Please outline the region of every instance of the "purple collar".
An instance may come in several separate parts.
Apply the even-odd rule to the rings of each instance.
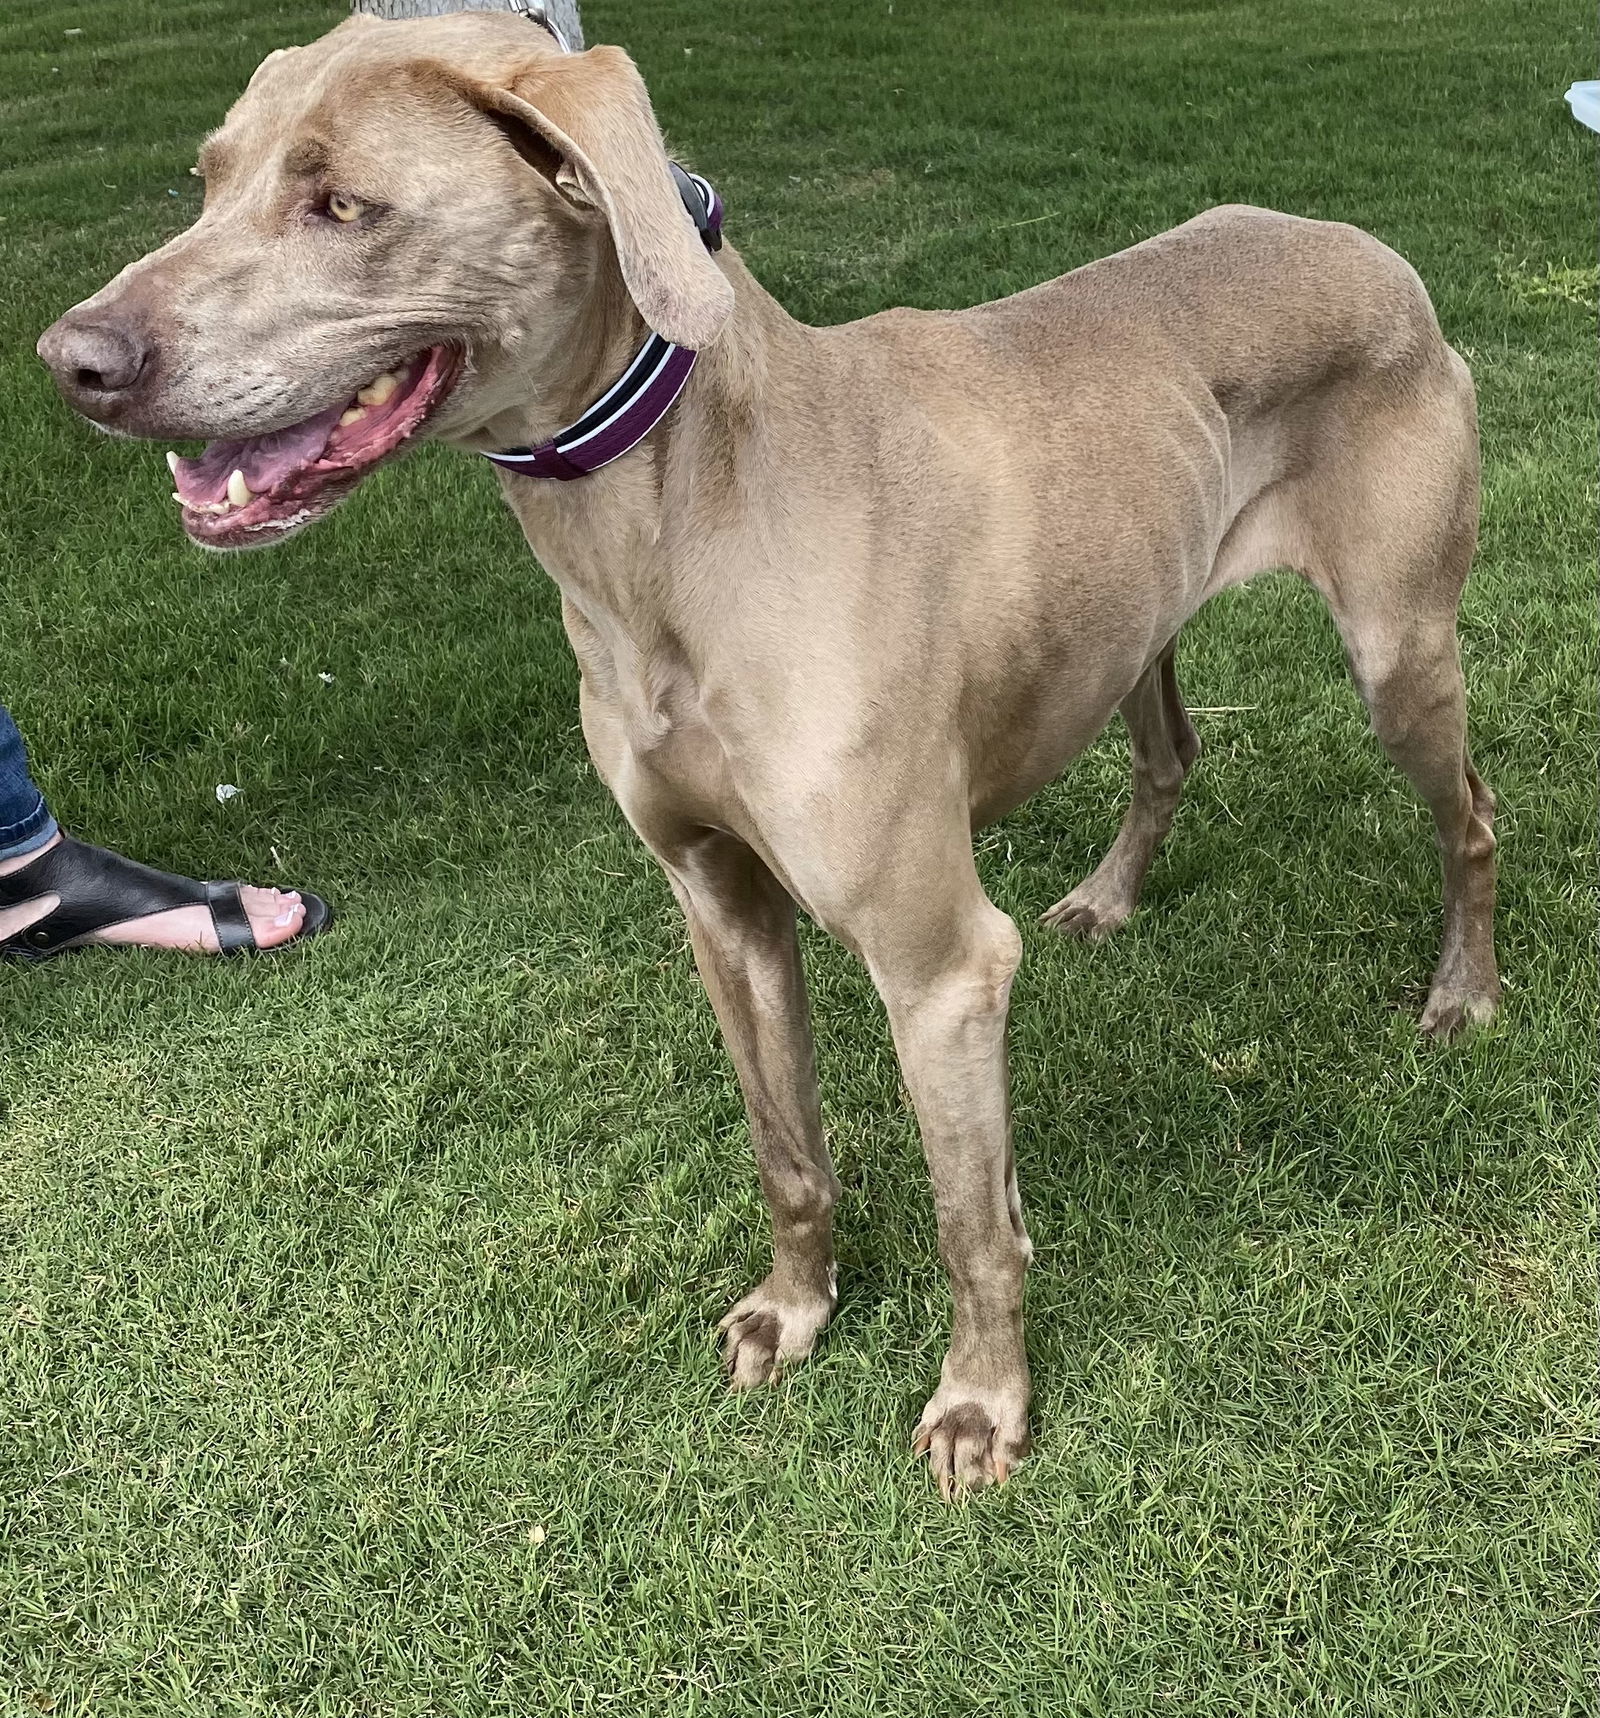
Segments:
[[[587,475],[621,457],[656,427],[675,403],[695,366],[697,353],[652,333],[617,382],[577,419],[537,447],[488,452],[484,456],[496,465],[529,476],[568,481]],[[674,163],[668,163],[681,196],[708,250],[720,249],[723,206],[710,182]]]

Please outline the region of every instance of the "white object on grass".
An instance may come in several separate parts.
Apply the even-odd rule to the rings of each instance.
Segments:
[[[217,801],[221,804],[225,804],[239,795],[242,791],[238,786],[228,783],[216,785],[215,792]]]
[[[1567,91],[1565,99],[1571,108],[1574,118],[1592,130],[1600,132],[1600,81],[1582,81],[1573,83]]]

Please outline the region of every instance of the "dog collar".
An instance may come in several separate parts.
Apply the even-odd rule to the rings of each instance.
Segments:
[[[660,423],[680,395],[694,367],[698,353],[652,333],[617,382],[573,422],[536,447],[487,452],[483,455],[498,466],[529,476],[568,481],[582,477],[622,457]],[[705,178],[668,162],[678,191],[708,251],[721,249],[723,208],[719,195]]]
[[[564,53],[570,53],[574,50],[566,32],[554,20],[547,0],[508,0],[512,11],[545,29],[553,37]],[[574,21],[576,20],[576,5],[571,8]]]

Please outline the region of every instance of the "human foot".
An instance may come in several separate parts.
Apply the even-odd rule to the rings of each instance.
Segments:
[[[136,946],[215,955],[223,949],[218,923],[229,924],[234,886],[227,886],[225,898],[212,905],[204,885],[187,881],[187,902],[152,912],[137,909],[150,906],[149,879],[162,877],[115,855],[104,856],[110,867],[125,868],[131,891],[126,898],[130,913],[71,935],[73,917],[102,918],[115,912],[119,897],[105,885],[119,880],[106,863],[86,877],[84,888],[94,898],[81,901],[60,868],[67,838],[59,834],[43,848],[0,863],[0,953],[14,940],[20,953],[52,953],[68,948],[100,945]],[[292,940],[307,929],[309,907],[298,893],[238,884],[236,896],[250,935],[229,934],[230,947],[251,945],[262,952]],[[28,887],[28,879],[17,876],[51,854],[57,858],[41,867],[37,892]],[[51,936],[51,918],[59,912],[63,920]],[[321,907],[316,928],[326,922],[326,907]],[[100,850],[78,847],[79,853],[98,854]]]

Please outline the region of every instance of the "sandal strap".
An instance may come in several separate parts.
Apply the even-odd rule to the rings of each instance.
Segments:
[[[112,925],[185,906],[208,905],[223,953],[255,945],[236,884],[211,884],[154,869],[117,853],[67,837],[28,864],[0,877],[0,906],[20,905],[52,892],[60,897],[59,907],[0,945],[0,950],[43,957],[76,939]]]
[[[237,882],[207,882],[204,887],[220,952],[224,955],[253,950],[257,947],[249,919],[242,902],[240,886]]]

